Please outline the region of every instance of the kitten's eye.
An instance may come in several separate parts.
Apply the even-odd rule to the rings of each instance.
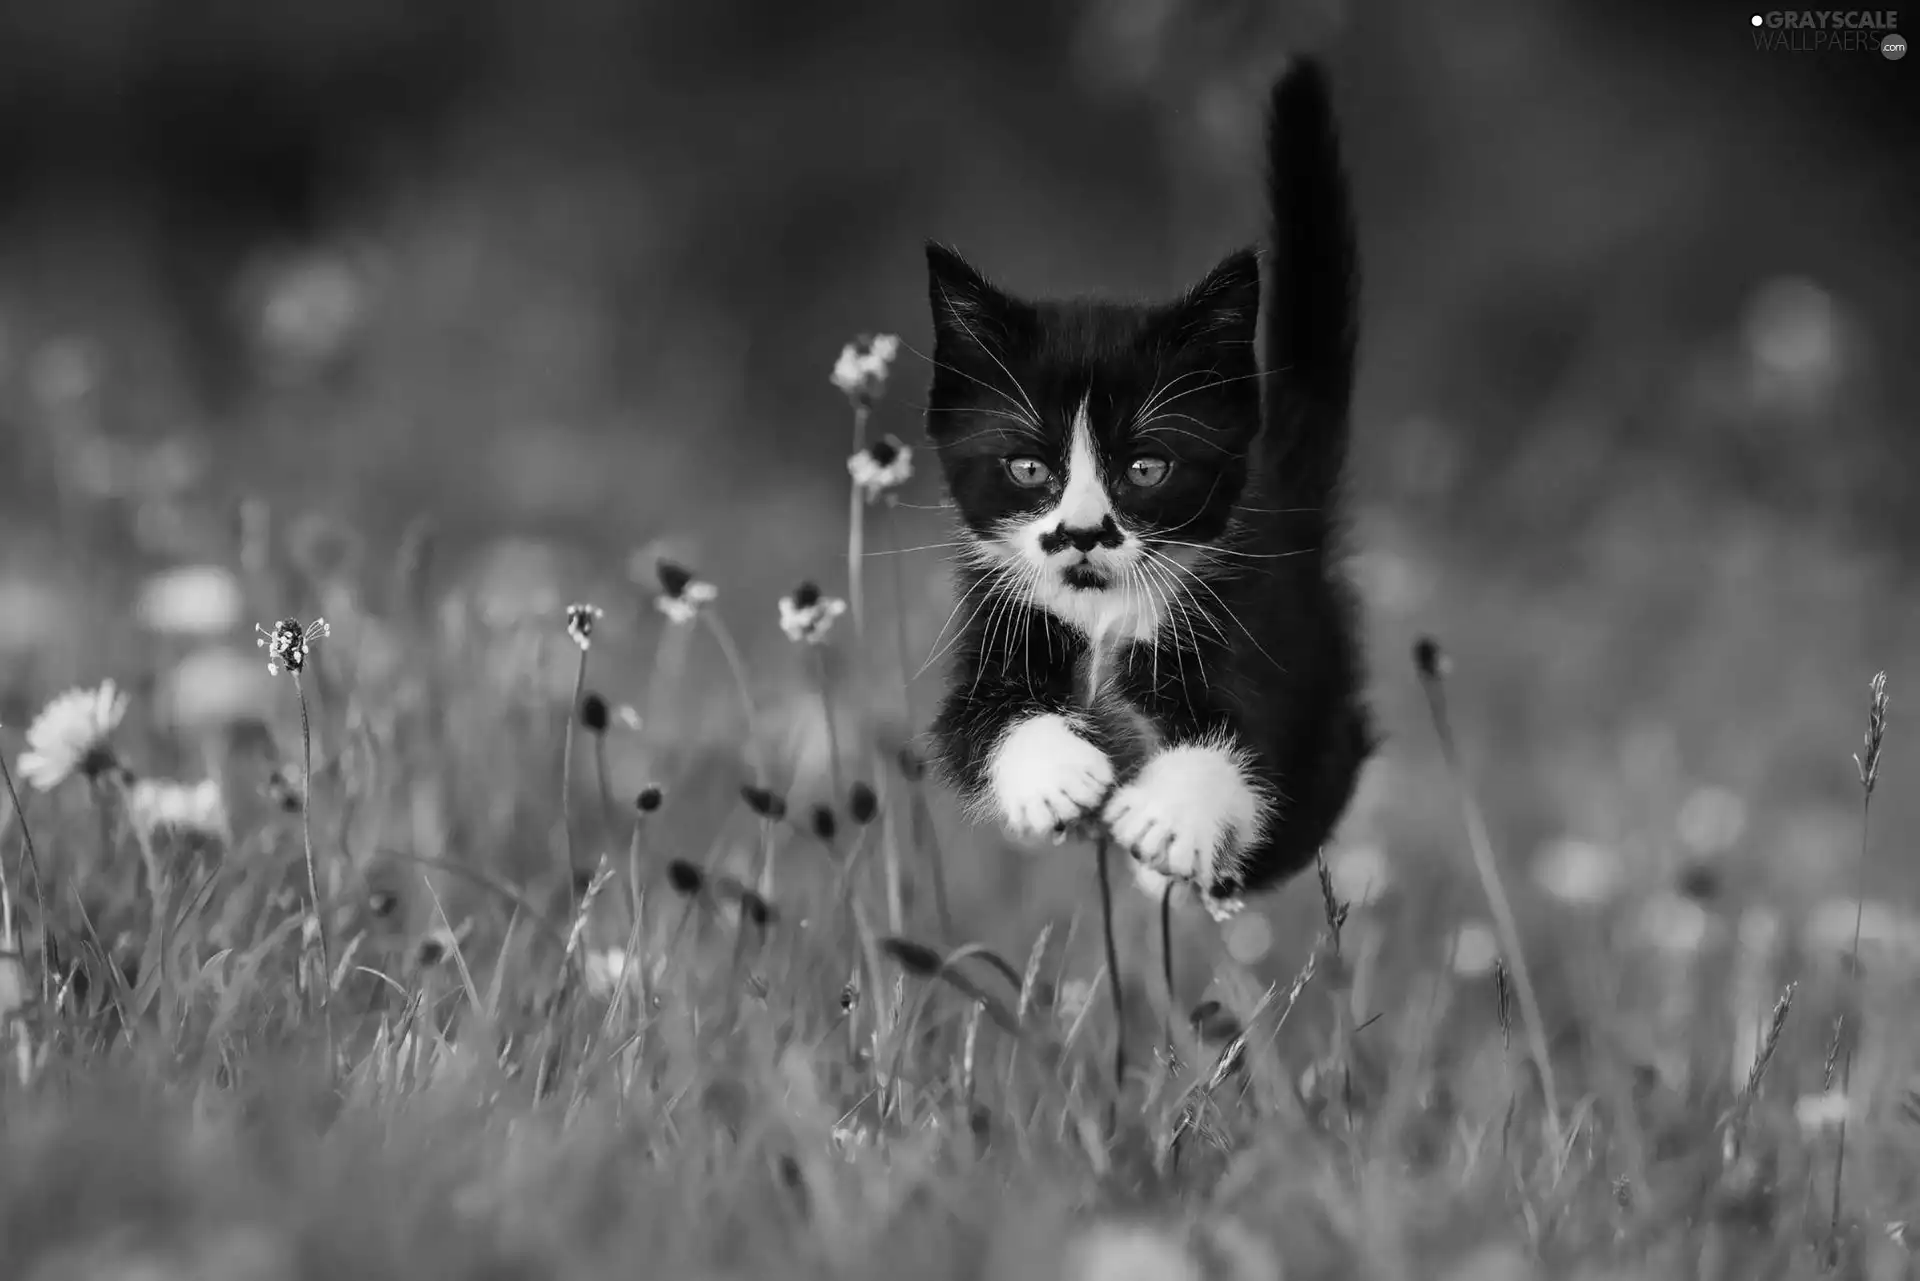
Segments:
[[[1129,464],[1127,474],[1130,483],[1143,488],[1150,488],[1156,486],[1165,480],[1171,468],[1170,462],[1163,458],[1144,456],[1133,459]]]
[[[1036,458],[1028,457],[1008,459],[1005,464],[1009,474],[1016,484],[1025,487],[1036,487],[1044,484],[1051,479],[1052,473],[1045,463]]]

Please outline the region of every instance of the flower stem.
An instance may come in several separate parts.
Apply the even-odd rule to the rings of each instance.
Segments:
[[[1095,855],[1102,911],[1103,937],[1111,1001],[1116,1021],[1113,1071],[1115,1091],[1114,1100],[1109,1111],[1109,1129],[1114,1126],[1119,1096],[1124,1089],[1127,1065],[1125,1042],[1126,1035],[1124,1001],[1119,972],[1114,922],[1114,910],[1109,865],[1109,840],[1103,828],[1095,842]]]
[[[862,587],[862,567],[864,536],[864,507],[862,489],[857,481],[849,481],[848,560],[848,600],[857,639],[864,645],[864,599]],[[865,403],[855,403],[852,453],[857,454],[864,449],[870,408]]]
[[[303,759],[303,790],[301,816],[305,869],[309,893],[309,901],[315,928],[315,939],[321,962],[321,1004],[327,1037],[329,1077],[334,1069],[334,1047],[331,1008],[332,971],[330,946],[324,921],[311,833],[311,809],[313,801],[312,746],[311,718],[301,673],[297,670],[292,673],[301,716]]]
[[[609,770],[607,760],[605,732],[594,734],[595,765],[600,799],[605,842],[609,845],[616,837],[616,811],[612,800]]]
[[[1435,731],[1462,816],[1472,860],[1511,971],[1520,1008],[1525,1020],[1529,1049],[1539,1071],[1546,1133],[1553,1155],[1556,1178],[1563,1168],[1567,1154],[1556,1086],[1542,1012],[1521,945],[1518,926],[1500,876],[1485,821],[1466,778],[1453,735],[1441,677],[1422,671],[1421,679]]]
[[[729,629],[714,609],[702,610],[702,618],[728,666],[742,706],[755,772],[755,784],[763,787],[768,784],[768,774],[763,754],[766,747],[760,737],[756,708],[742,657]]]
[[[924,803],[917,780],[907,779],[906,785],[913,802],[911,827],[914,835],[923,839],[926,845],[936,909],[943,935],[950,942],[955,938],[942,847],[931,823],[921,821]],[[894,597],[895,638],[900,668],[904,718],[910,734],[918,723],[912,692],[914,669],[909,663],[910,651],[907,626],[907,596],[901,556],[892,554],[889,558]],[[894,504],[890,499],[886,516],[890,544],[897,549],[901,541],[893,525]]]
[[[39,863],[24,810],[10,771],[5,762],[4,753],[0,753],[0,779],[4,781],[10,799],[21,826],[23,843],[23,857],[32,880],[40,931],[41,976],[43,1000],[51,999],[51,923],[47,913]]]
[[[570,913],[578,905],[574,889],[574,849],[571,819],[571,783],[576,719],[586,680],[589,651],[582,647],[576,670],[572,696],[569,702],[563,740],[563,753],[561,777],[561,809],[563,844],[563,879]]]
[[[642,831],[646,820],[646,814],[636,814],[628,850],[628,889],[631,923],[635,939],[639,938],[643,921],[644,893],[641,872]],[[629,946],[629,954],[631,954],[636,943]]]
[[[1852,1107],[1851,1078],[1855,1047],[1865,1026],[1866,992],[1859,957],[1870,847],[1871,800],[1877,779],[1886,716],[1885,673],[1881,672],[1872,683],[1873,694],[1864,754],[1856,758],[1862,790],[1862,819],[1860,855],[1856,873],[1856,915],[1849,958],[1854,999],[1852,1012],[1859,1025],[1844,1051],[1841,1072],[1841,1096],[1847,1102],[1838,1126],[1829,1235],[1837,1247],[1842,1201],[1842,1191],[1847,1145],[1847,1117]]]
[[[664,777],[659,762],[662,727],[672,720],[667,705],[670,696],[681,688],[690,628],[668,619],[659,636],[646,686],[646,701],[641,739],[644,767],[648,777],[658,779]]]
[[[824,647],[815,646],[813,650],[812,659],[813,672],[824,718],[828,747],[829,778],[835,805],[843,801],[840,748],[831,688],[831,681]]]

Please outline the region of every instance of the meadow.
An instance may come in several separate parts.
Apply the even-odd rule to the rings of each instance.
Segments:
[[[1883,678],[1812,719],[1852,730],[1793,750],[1851,785],[1845,832],[1824,826],[1825,879],[1796,893],[1741,863],[1766,799],[1687,778],[1673,743],[1629,726],[1619,767],[1596,760],[1565,708],[1533,707],[1569,744],[1534,776],[1485,781],[1483,737],[1502,728],[1493,599],[1426,608],[1390,537],[1363,518],[1355,566],[1379,623],[1374,667],[1391,739],[1318,870],[1220,928],[1192,907],[1173,914],[1168,990],[1156,916],[1113,855],[1109,920],[1093,841],[1023,852],[965,821],[927,773],[914,737],[939,671],[938,506],[901,397],[912,355],[862,338],[818,384],[848,404],[845,546],[810,578],[763,597],[662,543],[607,564],[509,543],[451,566],[428,520],[388,540],[343,518],[175,491],[170,502],[121,502],[165,467],[115,455],[100,370],[79,346],[44,343],[5,370],[10,420],[70,462],[41,545],[73,591],[10,579],[1,730],[5,1052],[0,1254],[14,1278],[991,1276],[997,1278],[1716,1278],[1908,1275],[1917,1088],[1909,1077],[1915,918],[1855,881],[1876,851],[1872,787],[1903,739]]]

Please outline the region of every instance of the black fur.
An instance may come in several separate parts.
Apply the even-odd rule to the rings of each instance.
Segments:
[[[952,251],[930,243],[927,252],[936,336],[927,425],[950,491],[976,550],[957,570],[960,629],[948,693],[932,728],[941,767],[962,794],[983,800],[992,753],[1009,726],[1035,713],[1058,712],[1113,759],[1120,784],[1157,748],[1228,731],[1249,751],[1276,804],[1263,839],[1240,857],[1238,875],[1209,887],[1222,900],[1274,886],[1309,864],[1344,810],[1375,739],[1363,697],[1356,604],[1336,562],[1357,326],[1357,250],[1325,74],[1307,61],[1286,72],[1272,88],[1268,143],[1271,232],[1263,307],[1259,259],[1251,249],[1232,254],[1182,299],[1154,305],[1098,300],[1027,301],[1002,293]],[[1044,608],[987,551],[1011,522],[1034,519],[1060,501],[1073,419],[1083,400],[1113,511],[1152,548],[1194,559],[1182,608],[1153,643],[1124,643],[1104,663],[1103,695],[1088,702],[1092,644],[1084,631]],[[1172,463],[1163,483],[1143,489],[1114,478],[1143,453]],[[1111,545],[1111,529],[1048,530],[1043,551]],[[1024,487],[1013,480],[1009,458],[1040,459],[1054,479]],[[1256,328],[1264,311],[1264,361],[1255,362]]]

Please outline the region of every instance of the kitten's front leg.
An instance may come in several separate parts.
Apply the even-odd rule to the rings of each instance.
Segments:
[[[1091,726],[1071,709],[1066,697],[1051,698],[1026,690],[960,685],[950,694],[933,727],[944,765],[958,788],[1016,838],[1027,842],[1054,835],[1093,810],[1112,787],[1116,771],[1109,755],[1091,736]]]
[[[1200,891],[1203,902],[1219,916],[1232,908],[1214,895],[1215,887],[1238,879],[1241,858],[1260,841],[1273,812],[1273,797],[1259,779],[1254,756],[1229,730],[1171,746],[1154,755],[1104,806],[1102,818],[1113,838],[1140,862],[1143,882],[1152,890],[1165,878],[1189,881]]]

